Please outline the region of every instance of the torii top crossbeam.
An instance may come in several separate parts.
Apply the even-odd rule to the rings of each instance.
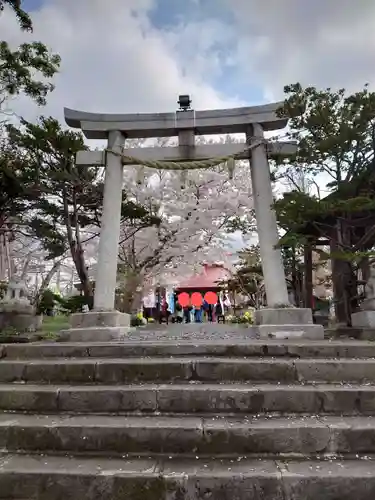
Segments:
[[[178,136],[181,130],[193,130],[200,135],[244,133],[249,126],[255,124],[260,124],[265,131],[282,129],[288,124],[286,119],[277,117],[276,110],[282,106],[282,101],[264,105],[227,109],[196,111],[192,110],[167,113],[114,114],[91,113],[64,108],[65,121],[71,127],[81,129],[88,139],[107,139],[109,131],[120,131],[128,138],[142,138]]]

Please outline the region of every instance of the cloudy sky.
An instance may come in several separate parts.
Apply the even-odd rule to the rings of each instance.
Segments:
[[[185,93],[192,95],[194,109],[214,108],[256,104],[282,99],[284,85],[298,81],[308,85],[342,87],[352,90],[360,89],[364,83],[375,84],[375,0],[23,0],[24,8],[31,12],[34,23],[34,34],[30,36],[21,33],[13,15],[6,11],[0,18],[0,38],[9,41],[13,47],[25,40],[35,39],[43,42],[62,57],[61,73],[55,78],[56,89],[50,96],[46,108],[40,110],[24,97],[11,104],[20,115],[32,121],[40,114],[52,115],[63,121],[63,106],[95,112],[159,112],[175,110],[178,94]]]
[[[281,98],[283,85],[297,81],[318,86],[343,86],[352,90],[359,88],[366,82],[375,83],[375,0],[98,0],[23,0],[24,7],[32,13],[35,28],[32,37],[42,41],[62,57],[61,72],[55,80],[56,88],[43,112],[62,118],[63,106],[98,112],[142,112],[173,111],[176,107],[176,99],[179,93],[191,93],[195,109],[255,104]],[[25,37],[19,30],[13,16],[6,12],[0,19],[0,38],[17,45]],[[32,119],[42,112],[21,98],[15,108],[28,119]]]

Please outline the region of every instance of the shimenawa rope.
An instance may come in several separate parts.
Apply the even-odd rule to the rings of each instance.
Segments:
[[[232,159],[235,159],[241,157],[245,151],[248,151],[268,142],[264,139],[257,139],[254,143],[246,145],[244,149],[238,153],[222,157],[203,160],[187,161],[181,161],[177,162],[173,161],[165,162],[167,161],[152,161],[144,160],[110,149],[105,149],[105,154],[112,154],[121,157],[124,165],[140,165],[142,166],[160,170],[162,169],[167,170],[185,170],[206,169],[214,167],[227,162]]]

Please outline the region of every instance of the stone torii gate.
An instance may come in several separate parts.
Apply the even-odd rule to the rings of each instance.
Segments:
[[[100,114],[83,112],[64,108],[66,123],[71,127],[81,129],[88,139],[108,139],[108,148],[104,151],[82,151],[77,154],[76,162],[81,165],[105,167],[104,197],[93,312],[71,316],[71,329],[64,332],[68,338],[78,340],[108,340],[122,337],[129,325],[129,316],[114,310],[124,165],[135,164],[158,168],[180,169],[205,168],[219,164],[230,159],[246,159],[250,161],[250,167],[262,265],[268,307],[256,312],[255,320],[258,325],[260,335],[281,337],[304,336],[311,338],[323,338],[323,328],[312,323],[312,313],[310,309],[293,308],[289,303],[285,274],[280,250],[276,247],[278,240],[276,216],[272,208],[273,197],[268,160],[268,156],[289,156],[295,152],[295,144],[290,142],[269,142],[264,139],[264,131],[284,129],[288,120],[278,117],[276,111],[283,103],[274,103],[266,105],[231,109],[196,111],[189,109],[180,110],[174,113],[138,114]],[[178,136],[178,147],[124,149],[125,139],[164,137]],[[195,135],[230,134],[243,132],[246,136],[246,143],[195,145]]]

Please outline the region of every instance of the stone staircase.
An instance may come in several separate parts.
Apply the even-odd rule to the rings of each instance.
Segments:
[[[375,343],[361,341],[301,341],[201,340],[193,342],[142,341],[137,343],[101,344],[55,343],[6,345],[2,347],[0,365],[0,499],[85,500],[375,500]]]

